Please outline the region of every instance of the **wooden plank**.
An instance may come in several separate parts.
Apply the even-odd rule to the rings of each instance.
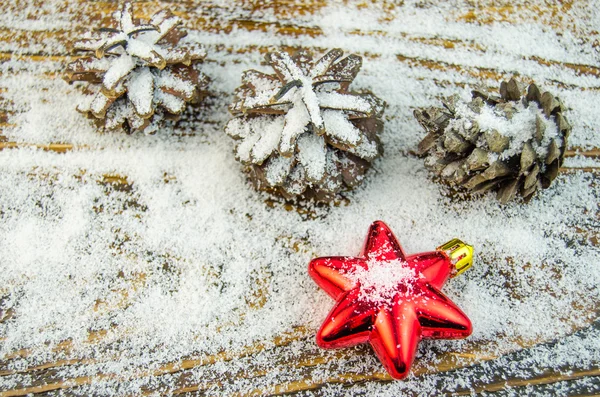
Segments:
[[[593,368],[593,369],[578,371],[574,371],[568,374],[556,371],[549,371],[537,377],[525,379],[511,379],[500,382],[489,384],[476,388],[472,391],[467,391],[451,394],[454,396],[459,396],[472,395],[473,392],[477,394],[485,392],[496,392],[509,389],[520,388],[527,386],[531,386],[548,384],[565,381],[580,379],[588,377],[600,377],[600,368]]]
[[[92,150],[88,145],[75,145],[67,143],[55,143],[45,144],[25,143],[4,141],[0,135],[0,150],[9,149],[29,147],[34,147],[36,148],[59,153],[64,153],[73,150]],[[600,158],[600,149],[585,149],[573,148],[565,151],[565,158],[580,156],[588,158]],[[93,150],[102,150],[102,148],[96,148]]]
[[[491,68],[457,64],[428,58],[407,56],[402,54],[398,54],[397,58],[400,62],[422,67],[431,70],[435,70],[446,71],[450,70],[461,73],[466,73],[474,77],[497,80],[501,80],[507,71],[501,71]],[[530,61],[542,66],[551,67],[558,67],[575,71],[578,75],[587,75],[595,77],[600,77],[600,68],[594,65],[580,64],[550,60],[539,57],[524,57],[523,60]],[[75,55],[67,54],[29,54],[22,52],[15,54],[6,51],[0,53],[0,61],[15,60],[37,62],[61,62],[66,63],[77,57]],[[249,51],[257,51],[261,53],[272,51],[272,47],[268,47],[248,46],[244,52],[244,47],[236,48],[235,52],[239,54]],[[414,41],[431,43],[435,43],[434,47],[447,48],[448,43],[444,40],[437,42],[429,39],[416,37],[418,38],[408,38],[409,41]],[[576,85],[557,82],[558,85],[564,87],[575,87],[587,90],[595,90],[600,89],[600,84],[596,87],[580,87]],[[369,53],[357,53],[367,59],[381,56],[375,51],[369,51]],[[323,51],[321,47],[314,50]],[[208,62],[211,59],[209,53]],[[516,71],[512,73],[518,75]]]
[[[49,363],[38,369],[32,368],[25,372],[40,372],[43,374],[36,378],[44,384],[36,384],[14,389],[8,391],[0,392],[0,397],[20,396],[62,389],[66,389],[80,386],[103,380],[126,380],[135,379],[132,377],[124,377],[117,374],[97,374],[93,376],[86,376],[63,380],[56,379],[52,376],[54,368],[62,366]],[[164,364],[157,369],[142,371],[136,374],[135,378],[139,378],[151,376],[154,377],[186,370],[199,366],[204,366],[246,357],[265,350],[265,342],[259,342],[234,353],[226,351],[193,359],[184,359],[176,362]],[[307,331],[304,327],[300,327],[293,333],[287,334],[274,338],[269,344],[276,346],[285,346],[306,337]],[[85,363],[82,359],[77,365],[93,363],[93,360],[89,360]],[[70,363],[67,365],[75,365],[75,363]]]
[[[188,383],[188,370],[211,365],[216,363],[237,360],[265,351],[265,344],[260,343],[234,353],[224,352],[199,358],[189,359],[164,364],[160,368],[149,371],[140,371],[133,377],[125,377],[111,373],[67,379],[57,378],[55,368],[67,365],[82,366],[99,363],[94,360],[87,360],[51,363],[37,367],[30,368],[22,372],[32,373],[31,384],[20,387],[0,396],[13,396],[67,389],[105,380],[115,380],[124,381],[147,377],[156,377],[181,373],[175,384],[182,385],[175,389],[175,393],[184,393],[203,390],[215,384],[192,385]],[[300,350],[309,352],[295,362],[284,364],[291,368],[302,369],[303,378],[275,386],[276,393],[294,393],[302,391],[317,389],[326,384],[337,383],[351,384],[367,381],[391,381],[390,377],[385,373],[363,374],[341,373],[325,380],[315,381],[305,371],[320,373],[321,369],[334,363],[352,359],[361,360],[361,356],[372,355],[371,350],[365,347],[358,351],[341,350],[325,355],[314,352],[313,335],[307,329],[300,327],[295,333],[281,338],[277,338],[267,345],[274,345],[272,356],[273,363],[279,356],[289,356],[281,351],[292,343],[301,341],[304,347]],[[489,345],[484,347],[471,344],[469,348],[463,349],[460,353],[448,352],[438,355],[439,362],[434,367],[421,365],[417,362],[413,370],[414,376],[446,371],[497,358],[486,353],[480,349],[490,349]],[[248,372],[240,376],[252,379],[262,377],[266,375],[262,368],[254,369],[249,365]],[[521,348],[528,348],[536,345],[538,341],[516,341]],[[65,352],[69,349],[70,341],[59,347]],[[104,335],[100,335],[94,342],[101,342]],[[294,346],[294,351],[298,351],[298,346]]]
[[[299,328],[296,333],[281,336],[270,342],[258,343],[235,353],[225,352],[186,358],[176,362],[166,363],[153,371],[140,371],[138,378],[175,376],[175,394],[200,392],[223,381],[215,374],[210,383],[194,384],[189,375],[196,369],[212,365],[243,360],[268,350],[273,360],[277,360],[291,343],[302,343],[307,353],[290,366],[306,375],[274,386],[275,394],[294,393],[317,389],[324,385],[335,383],[351,385],[361,382],[386,382],[391,380],[383,371],[369,374],[347,374],[342,370],[335,376],[315,382],[311,376],[345,358],[359,359],[373,353],[367,347],[357,351],[343,351],[324,355],[311,353],[312,335],[305,329]],[[281,1],[277,2],[247,1],[240,6],[248,13],[247,17],[224,21],[214,16],[224,9],[211,3],[199,5],[188,0],[169,4],[191,27],[224,35],[235,29],[260,32],[271,32],[277,35],[295,37],[305,35],[315,37],[324,35],[319,27],[296,25],[290,18],[297,14],[304,15],[312,13],[324,6],[326,2]],[[6,356],[0,364],[0,376],[23,374],[32,375],[31,382],[14,389],[0,392],[0,396],[25,395],[29,393],[50,394],[61,390],[68,394],[70,390],[98,381],[107,380],[125,381],[130,379],[111,373],[61,379],[58,370],[65,367],[85,368],[115,358],[109,355],[86,359],[66,358],[17,370],[9,369],[12,360],[35,354],[35,350],[23,349]],[[6,51],[0,54],[0,61],[45,62],[63,63],[73,58],[67,53],[28,52],[25,44],[29,42],[42,43],[47,40],[59,43],[66,43],[88,28],[90,21],[105,23],[116,6],[114,2],[90,2],[80,8],[73,30],[39,31],[25,31],[0,29],[0,43],[23,43],[23,52],[16,54]],[[567,12],[574,2],[566,1],[545,6],[533,5],[516,6],[507,1],[480,1],[474,3],[472,10],[465,14],[450,16],[466,23],[490,24],[499,20],[510,23],[539,20],[550,21],[549,25],[560,31],[569,30],[568,24],[556,17]],[[429,70],[460,72],[466,77],[497,79],[503,77],[504,71],[482,67],[470,67],[437,60],[398,54],[396,59],[401,63]],[[476,393],[499,391],[529,385],[542,385],[599,376],[600,369],[576,371],[568,375],[554,372],[527,379],[511,379],[477,387]],[[476,345],[459,354],[451,352],[440,355],[441,362],[433,371],[417,364],[414,374],[423,375],[437,371],[446,371],[497,358],[481,353]],[[400,39],[443,50],[462,48],[483,54],[487,48],[473,41],[439,37],[416,37],[400,33]],[[600,68],[595,65],[579,64],[535,57],[523,59],[545,67],[573,71],[580,75],[600,78]],[[0,139],[0,150],[29,147],[60,153],[76,150],[93,150],[87,146],[61,142],[43,144],[34,142],[18,143]],[[108,174],[96,176],[93,180],[107,186],[132,191],[135,185],[125,175]],[[151,1],[136,4],[140,16],[146,17],[163,6],[164,2]],[[566,153],[566,157],[580,156],[593,159],[600,157],[600,149],[585,149],[573,148]],[[280,22],[266,22],[250,17],[253,12],[269,9],[282,18]],[[89,333],[88,344],[98,346],[111,343],[107,339],[108,330]],[[264,368],[249,368],[247,373],[231,371],[228,376],[238,375],[249,379],[259,379],[267,375]],[[272,49],[267,46],[249,46],[240,48],[220,50],[238,54],[265,52]],[[64,341],[55,348],[54,353],[69,356],[76,348],[71,341]],[[12,114],[8,109],[0,114],[0,127],[9,127]],[[385,32],[353,30],[348,34],[358,36],[389,35]],[[561,172],[598,172],[598,167],[566,168]],[[95,310],[119,310],[121,306],[107,307],[99,301]],[[8,321],[15,312],[10,310],[0,314],[0,321]],[[61,76],[55,72],[47,72],[42,78],[56,78]],[[397,6],[389,3],[385,6],[392,12]],[[375,51],[364,56],[373,58],[379,56]],[[569,89],[588,89],[562,84]],[[148,389],[147,394],[157,393],[158,389]],[[263,394],[264,390],[257,388],[254,393]],[[129,297],[125,296],[120,304],[124,304]],[[521,347],[535,345],[534,341]],[[169,176],[170,181],[176,180],[175,176]]]
[[[117,379],[122,381],[146,377],[154,377],[166,375],[181,374],[175,382],[174,394],[205,390],[220,380],[220,372],[214,373],[214,379],[201,385],[188,383],[188,370],[203,366],[209,366],[218,362],[224,362],[241,359],[260,352],[265,352],[265,347],[260,343],[237,354],[223,353],[192,360],[184,360],[174,363],[166,364],[156,370],[138,373],[133,377],[124,378],[116,374],[99,374],[90,376],[59,380],[55,376],[56,372],[45,368],[40,368],[34,376],[32,385],[8,391],[0,396],[18,396],[55,390],[72,388],[100,381]],[[293,342],[303,341],[304,350],[312,352],[298,358],[293,362],[280,364],[293,369],[302,370],[303,377],[291,382],[286,382],[275,386],[275,394],[296,392],[318,388],[324,384],[333,383],[355,383],[365,381],[392,381],[386,372],[378,372],[371,374],[340,373],[334,377],[319,381],[312,380],[311,372],[318,372],[325,368],[343,360],[361,360],[363,356],[372,355],[371,349],[365,346],[357,351],[340,350],[329,353],[325,356],[315,352],[311,335],[302,335],[307,334],[306,330],[301,330],[301,339],[296,335],[289,338],[280,338],[274,341],[275,346],[270,355],[274,363],[278,361],[278,357],[286,356],[282,350]],[[417,362],[413,370],[415,376],[456,369],[474,363],[497,358],[479,352],[477,347],[473,347],[473,351],[466,353],[459,353],[449,352],[439,355],[440,363],[433,368],[424,366]],[[267,375],[267,369],[250,367],[242,373],[230,373],[237,378],[257,379]],[[148,390],[148,394],[152,394],[156,390]],[[295,346],[294,351],[299,348]]]

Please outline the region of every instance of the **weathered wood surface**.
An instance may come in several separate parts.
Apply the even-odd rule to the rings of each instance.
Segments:
[[[360,360],[361,356],[372,354],[368,347],[334,352],[325,356],[315,354],[311,333],[301,327],[294,332],[281,336],[272,341],[247,347],[243,352],[234,354],[224,352],[213,355],[191,355],[188,359],[163,365],[151,370],[142,370],[136,375],[142,378],[152,376],[158,379],[153,388],[144,391],[151,396],[162,391],[161,378],[177,394],[200,393],[227,381],[218,371],[198,382],[189,377],[189,370],[202,366],[209,368],[222,363],[237,362],[247,370],[232,370],[227,376],[251,379],[264,377],[268,369],[251,361],[257,355],[290,368],[290,376],[268,391],[257,389],[254,394],[292,394],[308,390],[319,391],[324,382],[313,382],[311,374],[326,366],[331,367],[341,357],[351,360]],[[478,346],[472,345],[461,353],[439,353],[439,362],[433,369],[416,363],[413,374],[425,376],[433,372],[470,376],[475,385],[475,392],[544,390],[553,395],[553,386],[573,382],[572,395],[591,395],[596,391],[587,383],[581,387],[577,382],[582,379],[592,379],[597,388],[600,368],[566,368],[567,372],[530,373],[524,376],[516,368],[512,372],[506,368],[504,359],[518,360],[540,344],[553,345],[551,341],[515,341],[524,350],[507,353],[505,357],[488,356]],[[190,28],[225,34],[237,29],[252,31],[269,31],[282,36],[308,35],[315,37],[324,34],[319,28],[294,24],[294,16],[312,13],[326,4],[320,0],[309,2],[280,0],[275,2],[245,1],[248,18],[232,18],[226,24],[213,16],[220,12],[219,6],[210,3],[199,5],[191,1],[169,2],[152,1],[137,3],[136,15],[146,17],[166,5],[183,19]],[[89,344],[98,346],[98,357],[79,359],[68,339],[54,348],[60,359],[28,368],[10,369],[10,361],[31,354],[30,350],[24,349],[0,358],[0,376],[24,375],[21,382],[10,390],[0,390],[0,396],[41,395],[58,395],[102,379],[123,380],[118,373],[98,373],[64,380],[59,370],[66,366],[86,368],[110,359],[107,347],[116,342],[107,330],[89,333]],[[51,45],[47,51],[31,43],[67,43],[89,28],[90,21],[99,24],[107,21],[117,5],[112,2],[84,2],[72,20],[72,29],[46,31],[0,28],[0,43],[23,43],[19,51],[0,51],[0,62],[19,60],[29,62],[67,62],[71,57],[65,47]],[[458,22],[487,24],[496,21],[527,23],[528,18],[545,23],[558,31],[570,31],[573,21],[567,16],[573,1],[553,2],[535,1],[528,5],[514,6],[509,0],[474,1],[470,12],[454,16]],[[397,61],[425,69],[454,71],[466,76],[497,80],[503,77],[503,72],[487,67],[467,67],[435,60],[398,54]],[[565,63],[536,57],[529,60],[540,65],[568,70],[597,79],[598,84],[588,90],[600,90],[600,66],[587,64]],[[0,150],[31,146],[60,153],[87,147],[66,142],[13,142],[3,137],[0,141]],[[480,53],[487,49],[469,40],[409,36],[404,39],[439,48],[465,47]],[[340,369],[339,375],[325,382],[351,385],[367,381],[390,382],[386,373],[346,374]],[[126,175],[97,175],[97,182],[106,185],[107,190],[116,189],[126,192],[132,190]],[[9,102],[2,100],[0,104],[0,128],[13,125],[11,119],[17,111]],[[251,18],[252,10],[268,8],[281,19],[277,22],[267,22]],[[582,149],[571,147],[567,153],[568,158],[577,155],[589,158],[600,158],[600,148]],[[228,50],[237,54],[265,52],[271,48],[252,45]],[[485,365],[496,368],[497,378],[478,379],[477,368]],[[573,331],[590,334],[600,327],[596,321],[587,328]],[[127,281],[143,288],[145,274]],[[446,391],[440,389],[440,393],[460,395],[472,393],[468,390]],[[351,33],[361,36],[387,33],[357,30]],[[39,75],[43,79],[61,78],[55,71]],[[583,166],[582,171],[598,175],[599,168]],[[98,310],[119,310],[119,306],[106,308],[98,301]],[[581,233],[590,233],[597,245],[596,231],[583,229]],[[0,321],[7,321],[12,315],[10,311],[2,314]],[[390,10],[402,6],[385,2]],[[376,50],[364,56],[377,57]],[[122,305],[127,303],[127,295],[124,291]],[[582,89],[562,84],[567,89]],[[562,172],[575,172],[566,167]],[[303,353],[297,356],[298,346]],[[457,363],[457,355],[464,359]],[[591,36],[580,40],[593,40]],[[285,359],[294,356],[293,362]]]

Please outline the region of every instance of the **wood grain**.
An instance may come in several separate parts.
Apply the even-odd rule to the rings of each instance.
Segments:
[[[547,384],[590,377],[595,377],[600,376],[600,368],[594,368],[594,369],[579,371],[575,371],[569,374],[565,374],[555,371],[551,371],[538,377],[527,379],[519,379],[507,380],[502,382],[492,383],[475,389],[475,393],[491,392],[495,392],[511,388],[517,388],[525,386]],[[471,391],[453,394],[457,396],[468,395],[472,395]]]
[[[136,378],[159,378],[157,387],[145,389],[145,395],[161,394],[161,379],[168,380],[174,394],[206,392],[226,381],[217,371],[210,373],[211,366],[231,364],[229,375],[247,379],[259,379],[267,376],[268,369],[256,365],[244,371],[235,368],[260,354],[281,365],[290,367],[291,376],[268,391],[258,388],[249,394],[269,395],[291,394],[318,389],[329,384],[355,385],[364,382],[388,382],[392,379],[385,373],[347,373],[340,369],[335,377],[318,378],[325,368],[331,368],[342,359],[358,361],[373,354],[367,346],[351,351],[337,351],[324,354],[316,352],[310,331],[300,325],[294,332],[248,346],[238,351],[207,354],[197,352],[176,362],[165,363],[155,369],[137,372]],[[280,0],[275,2],[252,0],[239,3],[246,16],[224,20],[216,15],[228,12],[219,2],[204,2],[200,5],[190,0],[174,2],[149,1],[136,3],[138,17],[146,18],[167,4],[190,28],[225,35],[237,29],[253,32],[267,32],[281,37],[324,36],[319,27],[294,22],[294,18],[317,12],[326,5],[325,1]],[[109,372],[63,379],[59,370],[66,367],[85,369],[114,358],[109,354],[83,359],[76,358],[76,346],[68,339],[54,346],[53,353],[64,358],[19,369],[12,368],[14,361],[36,353],[34,348],[17,350],[0,359],[0,377],[28,375],[19,385],[8,390],[0,390],[0,396],[47,395],[76,389],[95,382],[133,379]],[[70,43],[91,26],[108,23],[117,3],[105,1],[93,1],[73,10],[72,29],[27,30],[0,28],[0,44],[17,43],[22,49],[17,53],[0,46],[0,62],[54,62],[62,64],[72,59],[69,49]],[[574,1],[550,2],[537,1],[529,5],[513,5],[511,1],[474,1],[469,12],[448,16],[458,22],[474,24],[543,22],[558,32],[569,32],[582,40],[589,40],[574,28],[568,14]],[[531,385],[543,385],[600,376],[600,368],[574,370],[568,374],[552,371],[525,379],[495,380],[471,390],[458,392],[453,395],[501,391]],[[459,352],[439,352],[434,367],[417,363],[413,371],[416,376],[453,371],[468,366],[498,359],[481,346],[471,345]],[[398,63],[428,70],[458,73],[466,78],[501,80],[506,72],[492,68],[465,65],[398,53],[395,57]],[[418,36],[399,34],[400,39],[438,49],[464,49],[484,54],[488,49],[482,44],[469,39]],[[568,71],[594,79],[600,78],[600,66],[565,62],[533,56],[523,60],[542,67]],[[74,150],[102,150],[65,142],[48,143],[16,142],[0,136],[0,150],[30,147],[62,154]],[[126,193],[135,189],[125,173],[94,175],[93,180],[110,188],[121,187]],[[102,330],[89,333],[86,343],[90,346],[106,347],[116,343],[114,336],[126,330]],[[0,131],[16,126],[12,121],[16,113],[7,102],[0,100]],[[566,152],[565,157],[600,158],[600,148],[585,149],[573,147]],[[265,53],[274,48],[267,46],[252,45],[224,49],[232,54]],[[120,310],[130,297],[124,289],[122,299],[116,306],[109,306],[98,301],[95,310]],[[556,82],[557,86],[567,90],[600,90],[600,80],[595,85],[583,87]],[[390,34],[382,31],[367,31],[356,29],[347,34],[359,37]],[[192,369],[207,368],[205,379],[200,384],[190,376]],[[599,167],[565,168],[562,172],[587,172],[597,175]],[[519,349],[527,350],[545,341],[514,341]],[[291,363],[282,359],[299,346],[304,353]],[[387,19],[393,20],[393,10],[402,5],[384,1],[382,7],[389,11]],[[261,20],[260,11],[270,11],[279,18],[276,22]],[[41,74],[40,79],[61,78],[60,72],[49,71]],[[131,278],[128,282],[143,288],[144,274]],[[0,322],[9,321],[15,313],[10,310],[0,314]],[[375,48],[362,56],[373,59],[380,56]],[[262,303],[259,285],[254,301],[259,307]],[[6,88],[0,88],[0,96],[6,93]],[[364,2],[364,7],[373,6],[368,2]],[[53,44],[42,49],[44,43]]]

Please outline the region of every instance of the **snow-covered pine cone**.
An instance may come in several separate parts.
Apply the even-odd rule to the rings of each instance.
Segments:
[[[453,187],[462,187],[474,192],[497,190],[498,200],[505,204],[519,194],[527,201],[540,189],[547,188],[556,177],[562,163],[571,127],[563,115],[564,108],[560,101],[549,92],[541,92],[535,84],[528,85],[526,92],[522,92],[516,81],[512,79],[501,83],[499,95],[482,90],[473,90],[469,103],[455,96],[443,101],[444,108],[431,107],[414,111],[416,118],[428,134],[419,144],[419,155],[426,157],[425,164],[436,175]]]
[[[180,27],[181,21],[165,9],[153,15],[149,23],[142,23],[133,17],[133,9],[131,3],[127,2],[114,15],[114,27],[102,28],[92,34],[88,33],[82,40],[75,43],[74,49],[88,54],[67,65],[67,76],[70,81],[86,81],[100,86],[95,94],[88,97],[86,102],[79,105],[78,110],[95,118],[101,126],[109,130],[122,127],[131,132],[141,131],[150,125],[152,120],[176,116],[182,113],[187,103],[198,102],[204,95],[209,79],[199,70],[198,65],[206,56],[206,52],[201,47],[190,44],[180,45],[179,41],[188,33]]]
[[[310,51],[301,50],[291,55],[284,52],[274,52],[266,55],[266,60],[276,74],[269,74],[253,70],[245,71],[242,76],[242,84],[236,91],[230,111],[235,117],[229,121],[225,129],[226,133],[236,140],[236,157],[241,161],[257,189],[279,194],[288,199],[297,197],[312,198],[318,201],[331,201],[341,189],[354,187],[361,182],[370,163],[382,153],[378,136],[383,126],[380,119],[385,103],[371,93],[357,93],[349,91],[349,86],[361,68],[362,58],[353,54],[341,59],[343,50],[333,49],[320,58],[314,58]]]

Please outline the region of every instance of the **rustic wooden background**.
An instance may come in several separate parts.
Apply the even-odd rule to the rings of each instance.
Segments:
[[[157,380],[145,391],[148,395],[160,393],[166,383],[176,395],[199,392],[229,381],[217,372],[200,384],[190,377],[190,370],[199,366],[209,366],[219,362],[240,361],[240,366],[247,365],[246,370],[229,373],[228,377],[262,378],[268,369],[252,363],[252,358],[257,355],[293,368],[291,375],[269,391],[257,389],[254,394],[293,394],[311,390],[317,393],[326,382],[350,385],[366,382],[390,382],[384,372],[359,375],[340,375],[323,382],[313,382],[310,375],[338,358],[348,358],[371,353],[368,347],[350,351],[339,351],[326,358],[315,353],[311,334],[300,327],[295,332],[281,336],[268,345],[256,344],[237,354],[223,353],[164,364],[158,369],[138,372],[140,378],[154,376]],[[525,394],[535,391],[543,394],[600,395],[600,357],[594,369],[573,367],[537,373],[526,368],[527,357],[540,349],[551,351],[557,345],[567,341],[522,342],[522,350],[499,357],[480,354],[479,346],[473,346],[465,353],[440,353],[441,362],[434,369],[416,363],[413,373],[424,377],[432,373],[442,374],[439,393],[460,395],[472,393],[492,392]],[[300,1],[296,0],[263,1],[249,0],[242,3],[247,17],[237,17],[226,23],[214,16],[220,12],[218,2],[142,2],[136,4],[136,16],[145,18],[166,5],[183,19],[189,28],[225,34],[237,29],[252,31],[271,31],[282,37],[304,35],[315,37],[323,34],[320,28],[294,23],[294,16],[313,13],[325,5],[325,0]],[[98,380],[110,379],[118,382],[132,379],[121,379],[117,373],[104,373],[64,379],[59,371],[66,366],[84,367],[94,363],[94,359],[78,359],[68,339],[54,349],[63,358],[33,367],[12,370],[10,361],[31,354],[27,348],[0,358],[0,377],[20,376],[12,388],[0,391],[0,396],[80,394],[83,386]],[[72,28],[59,30],[14,29],[5,27],[0,30],[0,42],[20,44],[19,51],[0,51],[0,63],[18,60],[32,63],[49,61],[67,62],[72,58],[68,52],[41,48],[37,45],[49,42],[71,42],[77,34],[88,31],[90,20],[100,26],[108,21],[117,4],[113,2],[93,1],[81,6],[79,21]],[[471,10],[455,17],[459,22],[487,24],[497,21],[526,23],[528,19],[537,23],[541,21],[559,32],[570,31],[574,23],[567,15],[574,1],[533,1],[526,5],[513,5],[513,1],[499,0],[471,1]],[[409,57],[398,53],[397,61],[419,68],[458,72],[466,77],[479,77],[487,79],[502,79],[503,72],[487,67],[467,67],[420,57]],[[557,62],[549,59],[536,58],[539,65],[571,70],[598,80],[598,85],[592,90],[600,90],[600,68],[596,65]],[[60,153],[74,149],[76,145],[69,142],[14,142],[0,135],[0,149],[9,150],[20,147],[33,146]],[[469,40],[406,37],[428,46],[439,48],[452,48],[456,46],[476,46],[479,52],[486,49]],[[111,189],[127,192],[132,189],[125,174],[98,175],[98,182]],[[12,119],[19,109],[14,109],[10,101],[2,100],[8,93],[0,92],[0,130],[14,125]],[[474,389],[443,390],[443,376],[462,376],[470,380]],[[578,155],[592,159],[600,158],[600,149],[569,147],[567,157]],[[259,9],[268,9],[280,18],[277,22],[265,22],[251,17]],[[575,331],[573,338],[596,334],[600,328],[599,322],[591,322],[589,326]],[[235,50],[241,57],[245,53],[265,52],[269,49],[257,45]],[[104,344],[105,332],[90,332],[89,344]],[[566,167],[561,172],[583,172],[598,175],[599,168],[586,166],[577,170]],[[40,78],[49,79],[61,78],[60,73],[40,71]],[[598,243],[597,230],[583,230],[594,243]],[[303,353],[291,362],[285,361],[300,345]],[[391,11],[403,4],[385,1],[385,6]],[[582,40],[597,40],[598,33],[589,32]],[[12,312],[1,313],[0,321],[10,320]],[[382,32],[355,31],[356,35],[371,35]],[[143,276],[129,281],[133,284],[143,284]],[[371,6],[367,0],[363,7]],[[18,4],[10,9],[18,10]],[[570,33],[581,35],[579,31]]]

